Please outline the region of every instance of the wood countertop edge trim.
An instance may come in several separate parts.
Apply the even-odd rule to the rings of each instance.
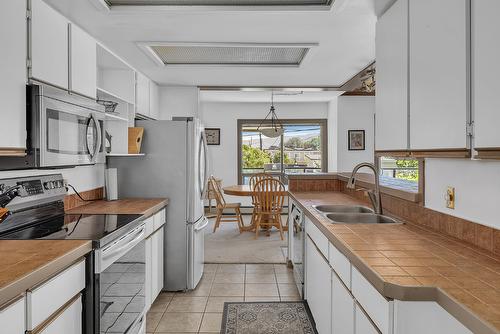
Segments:
[[[127,199],[122,199],[127,201],[136,200],[143,200],[160,201],[147,209],[140,212],[132,213],[133,214],[140,214],[147,218],[157,212],[165,208],[169,205],[169,198],[152,198],[148,199],[132,198]],[[103,202],[108,202],[105,200],[97,200],[84,205],[76,207],[66,211],[66,214],[103,214],[103,210],[98,210],[92,211],[91,206]],[[123,214],[116,211],[110,211],[106,214]],[[117,201],[110,201],[110,204]],[[129,213],[123,213],[126,214],[131,214]]]
[[[390,300],[395,299],[403,301],[432,301],[436,302],[460,322],[475,334],[500,334],[498,330],[471,310],[438,287],[432,286],[404,286],[392,283],[386,281],[359,257],[350,250],[342,241],[338,239],[329,231],[326,228],[294,194],[292,190],[288,195],[296,201],[303,210],[305,214],[326,237],[334,246],[338,248],[375,288],[381,295]]]
[[[3,305],[25,293],[26,291],[35,286],[46,281],[53,276],[67,268],[79,260],[92,251],[92,244],[90,240],[71,250],[59,257],[43,265],[1,288],[0,289],[0,305]]]

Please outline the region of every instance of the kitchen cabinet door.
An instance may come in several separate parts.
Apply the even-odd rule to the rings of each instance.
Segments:
[[[149,85],[150,91],[150,99],[149,97],[150,105],[149,109],[150,113],[149,116],[154,119],[158,119],[159,117],[159,89],[158,85],[154,82],[150,80],[150,87]]]
[[[163,258],[164,232],[164,228],[162,227],[152,235],[152,275],[151,273],[152,281],[152,300],[155,300],[160,293],[163,288]]]
[[[410,67],[409,82],[410,92],[409,96],[410,106],[410,146],[412,150],[464,149],[469,147],[466,129],[469,109],[468,104],[469,99],[468,88],[468,22],[468,0],[410,0],[409,5]]]
[[[71,24],[71,48],[70,52],[71,60],[71,84],[70,89],[71,91],[96,99],[97,68],[96,57],[96,42],[93,37],[92,37],[76,25]]]
[[[23,297],[5,307],[0,310],[0,327],[2,330],[2,332],[13,334],[25,334],[25,297]]]
[[[474,133],[475,147],[480,149],[491,148],[498,148],[500,151],[500,132],[497,125],[500,124],[500,99],[498,95],[496,87],[498,79],[500,76],[500,69],[495,65],[500,57],[500,43],[498,43],[498,33],[500,30],[500,22],[497,15],[500,11],[500,2],[497,0],[472,0],[472,17],[471,22],[472,28],[472,83],[473,99],[472,103],[474,118]]]
[[[26,17],[26,1],[3,1],[0,13],[0,43],[4,46],[2,49],[2,60],[0,63],[0,99],[2,102],[1,121],[2,125],[2,131],[0,131],[0,155],[6,155],[25,152],[26,146],[26,65],[27,53],[26,36],[27,32]]]
[[[149,309],[154,300],[152,296],[153,294],[152,289],[153,285],[152,280],[152,272],[153,272],[152,268],[153,264],[152,249],[152,238],[150,235],[145,241],[146,254],[145,265],[145,298],[146,310],[150,310]]]
[[[305,279],[306,293],[306,299],[316,324],[317,329],[319,334],[329,334],[331,331],[331,283],[330,279],[331,275],[331,270],[326,259],[323,256],[309,237],[306,238],[306,275]]]
[[[377,151],[395,151],[408,149],[408,82],[408,0],[397,0],[378,21],[376,27],[376,80],[377,84],[376,105],[376,133],[375,146]]]
[[[136,74],[136,113],[146,116],[150,116],[150,80],[145,76],[138,71]]]
[[[333,269],[332,272],[332,334],[354,334],[355,312],[355,302],[348,289],[344,285]]]
[[[380,332],[375,325],[374,325],[366,314],[358,304],[355,304],[355,333],[358,334],[379,334]]]
[[[30,76],[35,79],[57,86],[61,88],[68,89],[69,68],[68,55],[69,48],[68,43],[68,36],[69,24],[68,20],[52,8],[42,0],[32,0],[31,49],[31,58],[32,64]]]

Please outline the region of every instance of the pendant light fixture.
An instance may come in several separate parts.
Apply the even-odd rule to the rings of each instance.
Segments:
[[[275,111],[274,102],[274,92],[272,91],[271,99],[271,103],[270,110],[263,121],[260,124],[257,130],[265,136],[269,138],[274,138],[279,137],[284,134],[284,129],[282,124],[279,120]],[[270,118],[270,126],[264,123]]]

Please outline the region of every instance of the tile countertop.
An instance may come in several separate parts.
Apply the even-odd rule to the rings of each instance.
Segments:
[[[141,214],[147,216],[151,215],[167,206],[170,201],[166,198],[131,198],[129,199],[123,199],[111,201],[102,200],[94,201],[88,204],[77,207],[66,211],[67,214]]]
[[[311,206],[321,204],[363,204],[356,199],[339,192],[290,192],[290,196],[303,208],[306,215],[351,262],[371,283],[381,294],[388,298],[413,301],[435,301],[475,333],[500,333],[500,267],[500,259],[496,256],[454,239],[421,228],[411,224],[382,225],[362,224],[332,224]]]
[[[24,293],[25,291],[42,282],[68,267],[73,263],[83,257],[92,250],[92,245],[90,241],[72,240],[0,240],[0,307],[14,298]]]

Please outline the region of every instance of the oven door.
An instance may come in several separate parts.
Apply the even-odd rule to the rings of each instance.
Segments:
[[[100,112],[81,106],[44,96],[40,96],[40,118],[39,131],[40,135],[38,145],[40,149],[40,167],[49,167],[66,166],[85,165],[105,162],[105,157],[102,142],[104,126],[104,114]]]
[[[99,296],[99,310],[96,314],[100,334],[101,333],[126,334],[138,334],[143,326],[145,310],[145,283],[146,271],[145,267],[146,253],[144,236],[145,232],[144,225],[141,225],[110,245],[98,250],[96,261],[96,277]]]

